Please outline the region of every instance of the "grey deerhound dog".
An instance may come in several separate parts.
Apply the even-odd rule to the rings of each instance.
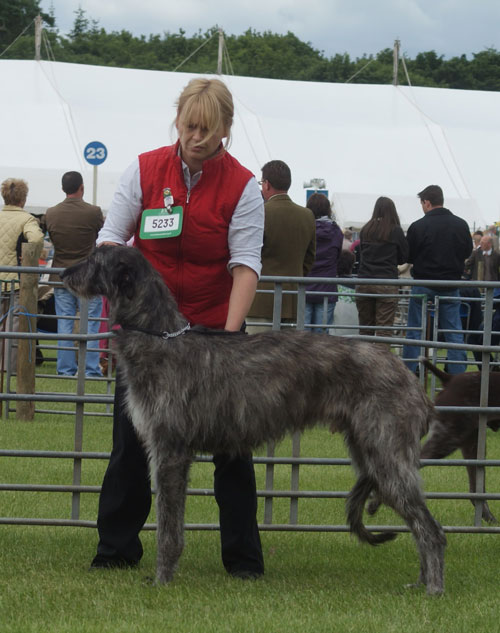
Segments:
[[[446,541],[442,528],[428,510],[422,493],[419,472],[420,442],[435,412],[417,381],[400,360],[381,345],[304,332],[267,332],[251,336],[190,327],[160,276],[136,248],[103,245],[86,260],[67,269],[62,275],[65,286],[81,297],[104,295],[109,299],[111,321],[122,326],[117,337],[117,352],[128,383],[128,406],[135,429],[146,447],[157,488],[157,582],[166,583],[172,579],[184,545],[184,511],[189,468],[197,452],[247,453],[270,440],[281,440],[286,434],[322,424],[343,433],[358,477],[346,503],[349,528],[360,540],[375,545],[394,538],[394,533],[373,534],[363,525],[363,509],[372,490],[404,519],[414,536],[420,556],[419,584],[426,584],[428,594],[443,593],[444,553]]]

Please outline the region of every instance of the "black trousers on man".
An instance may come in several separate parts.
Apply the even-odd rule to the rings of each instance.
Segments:
[[[113,436],[113,447],[108,467],[104,477],[99,503],[98,520],[99,544],[92,566],[117,565],[136,565],[144,553],[139,534],[149,514],[151,503],[151,484],[147,459],[125,407],[125,396],[126,388],[118,370],[115,393]],[[257,505],[255,475],[251,456],[232,458],[226,455],[216,455],[213,459],[215,465],[214,482],[215,497],[219,506],[222,562],[230,574],[246,571],[261,574],[264,570],[263,556],[256,518]]]

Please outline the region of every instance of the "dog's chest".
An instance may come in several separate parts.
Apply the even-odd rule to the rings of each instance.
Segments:
[[[127,390],[127,408],[134,427],[138,435],[144,441],[148,441],[149,437],[151,437],[151,412],[148,412],[138,397],[134,394],[134,390],[129,387]]]

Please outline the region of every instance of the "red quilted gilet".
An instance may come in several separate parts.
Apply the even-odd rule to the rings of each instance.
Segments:
[[[174,206],[183,206],[183,227],[180,236],[172,238],[144,240],[139,237],[140,217],[135,234],[135,244],[161,274],[177,301],[181,311],[191,323],[217,328],[224,328],[232,284],[232,278],[227,269],[229,259],[228,238],[228,228],[234,211],[245,187],[253,175],[226,152],[219,156],[204,162],[202,176],[188,197],[188,192],[184,181],[178,144],[161,148],[139,155],[141,185],[143,196],[143,209],[164,207],[163,190],[168,187],[171,191],[174,199]]]

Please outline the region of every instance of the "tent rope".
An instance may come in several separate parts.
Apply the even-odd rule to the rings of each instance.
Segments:
[[[216,34],[215,31],[210,38],[209,38],[204,42],[194,51],[187,57],[175,68],[174,68],[172,72],[175,72],[185,63],[192,57],[213,38]]]
[[[225,37],[223,40],[223,60],[225,64],[226,72],[227,76],[229,74],[234,76],[234,72],[230,58],[228,49],[227,47]]]
[[[260,120],[259,116],[255,113],[239,99],[235,96],[233,98],[241,103],[248,111],[252,113],[256,120],[260,130],[262,138],[269,158],[271,156],[267,142]],[[258,164],[260,161],[256,151],[254,147],[253,140],[248,131],[244,121],[243,117],[239,117],[241,125],[244,131],[246,137],[255,159]]]
[[[373,58],[369,60],[367,64],[366,64],[359,70],[348,79],[347,79],[345,83],[349,83],[355,77],[362,72],[374,61],[375,61],[375,58]]]
[[[17,41],[20,37],[22,37],[25,32],[31,27],[35,20],[32,20],[14,40],[11,44],[10,44],[0,53],[0,57],[2,57]]]
[[[46,52],[48,60],[56,61],[50,42],[50,41],[45,31],[46,30],[42,30],[42,37]]]
[[[469,198],[473,201],[473,198],[467,185],[466,181],[458,163],[443,127],[426,114],[419,105],[418,105],[408,73],[405,61],[403,56],[401,59],[412,97],[412,100],[407,99],[418,111],[425,125],[434,146],[459,198],[464,198],[460,193],[459,188],[447,165],[440,149],[429,126],[428,121],[430,121],[439,128],[444,139],[450,155],[463,186]],[[407,98],[402,91],[403,96]]]
[[[51,71],[52,77],[46,72],[45,63],[43,62],[38,62],[41,70],[49,83],[61,102],[66,125],[69,133],[74,150],[80,165],[81,170],[84,171],[85,167],[81,157],[83,156],[82,145],[78,136],[77,126],[75,124],[72,112],[71,105],[66,100],[59,89],[55,75],[53,71],[53,67],[49,61],[48,66]]]
[[[409,87],[412,88],[412,86],[407,68],[405,61],[404,54],[401,58],[402,63],[405,74],[407,81]]]

